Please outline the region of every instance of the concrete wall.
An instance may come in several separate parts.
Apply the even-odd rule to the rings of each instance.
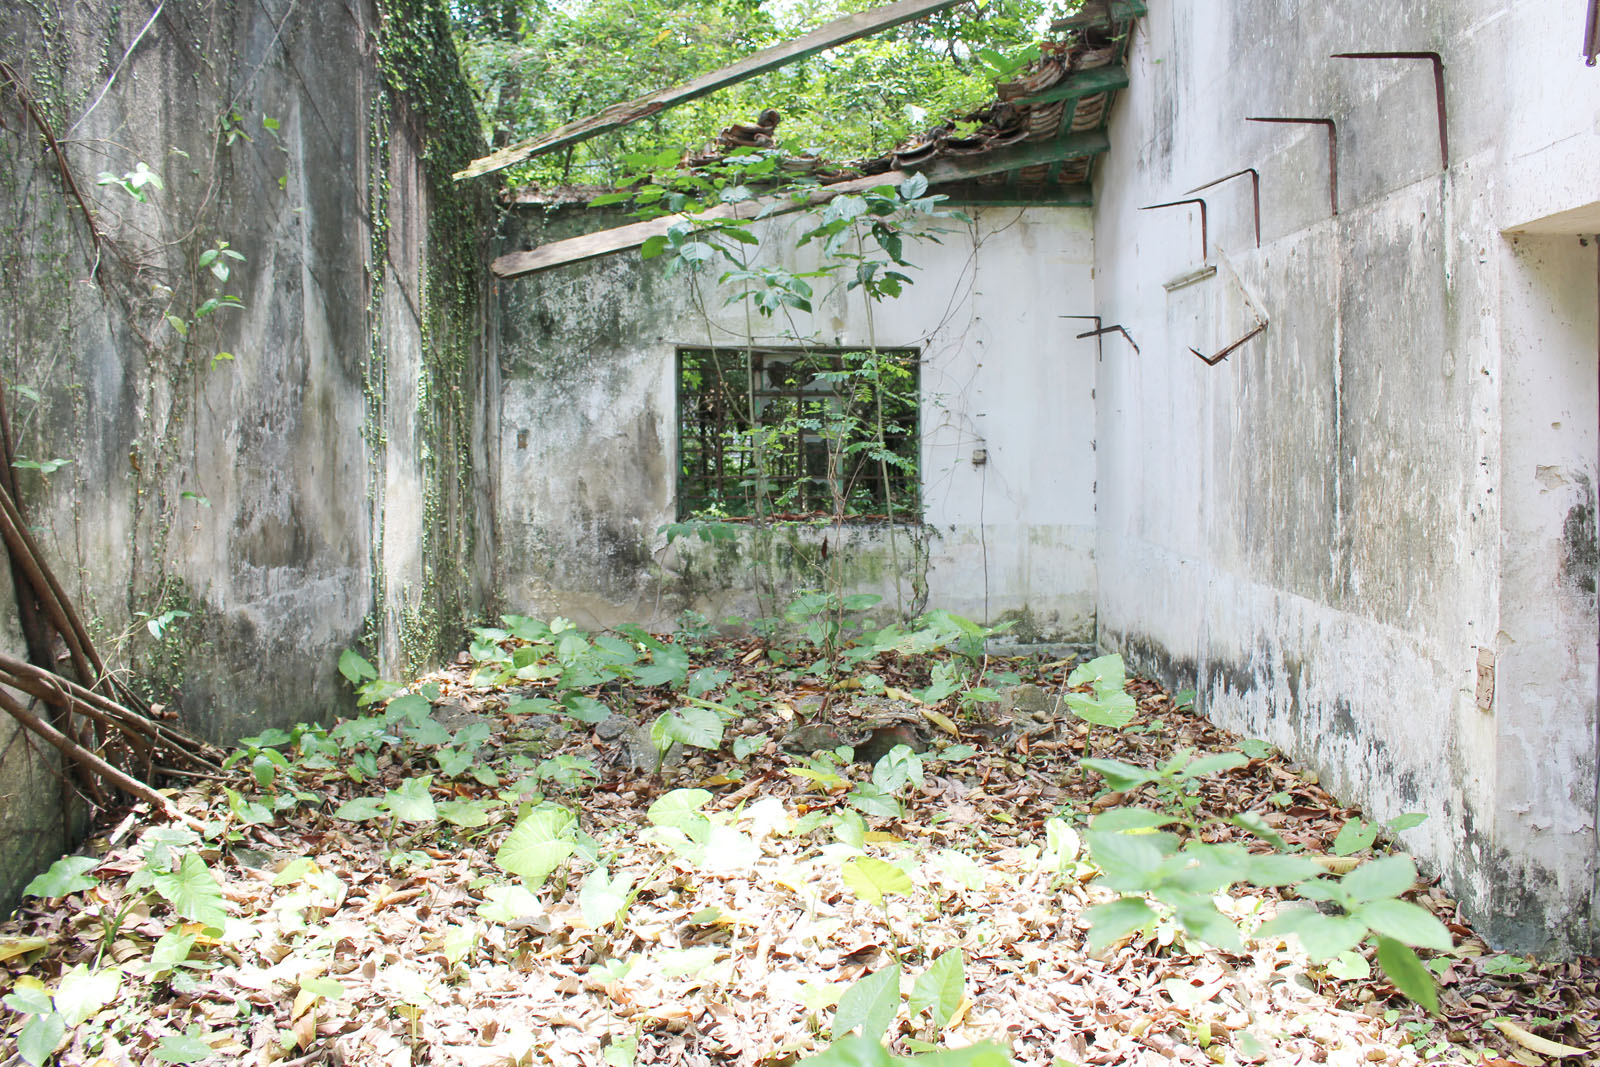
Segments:
[[[666,275],[664,261],[618,255],[501,283],[495,587],[506,609],[543,616],[560,613],[590,626],[632,621],[666,627],[685,609],[753,619],[774,610],[756,591],[774,582],[779,608],[790,590],[820,587],[819,541],[830,538],[830,568],[841,563],[850,589],[881,593],[890,605],[943,607],[974,618],[1021,617],[1024,637],[1092,641],[1094,606],[1093,342],[1072,339],[1085,327],[1059,316],[1090,311],[1092,242],[1087,210],[986,209],[935,243],[907,246],[917,280],[900,298],[879,305],[870,328],[861,294],[819,288],[814,312],[787,324],[747,316],[714,282],[720,267],[695,278]],[[923,526],[902,526],[892,546],[885,528],[787,529],[714,551],[681,540],[668,549],[658,528],[675,520],[676,346],[795,343],[795,336],[825,345],[866,346],[874,330],[879,347],[917,347],[921,355]],[[815,266],[815,246],[794,250],[803,223],[793,215],[765,223],[761,256],[801,270]],[[594,223],[566,211],[547,221],[529,210],[508,237],[510,246],[535,244]],[[988,462],[974,467],[972,454],[982,447]]]
[[[438,102],[465,88],[442,77],[429,104],[390,91],[407,41],[434,32],[453,71],[444,16],[386,23],[374,1],[74,5],[47,0],[0,14],[0,53],[16,68],[55,134],[105,237],[97,249],[34,129],[18,123],[14,97],[5,93],[0,166],[0,359],[20,455],[71,461],[49,477],[26,472],[21,490],[44,546],[112,664],[130,668],[195,731],[222,740],[331,714],[352,700],[334,665],[341,650],[360,645],[392,672],[458,645],[462,616],[474,610],[477,537],[472,431],[483,385],[469,355],[482,333],[474,296],[486,216],[441,194],[452,162],[441,150],[477,133],[441,120]],[[36,755],[0,720],[0,901],[66,845],[53,761]],[[143,203],[95,176],[132,172],[141,161],[161,177]],[[220,239],[245,256],[224,286],[198,260]],[[226,291],[244,306],[196,317],[203,300]],[[20,651],[12,607],[0,611],[0,644]],[[159,641],[143,623],[178,610]],[[437,218],[468,217],[470,230],[445,233]],[[438,563],[423,561],[427,545],[451,547]],[[438,281],[466,279],[453,295]]]
[[[1597,290],[1594,203],[1600,151],[1600,76],[1579,57],[1583,6],[1451,0],[1350,10],[1305,2],[1154,0],[1131,41],[1131,84],[1112,116],[1112,150],[1096,181],[1097,312],[1132,329],[1144,354],[1108,356],[1098,374],[1100,638],[1173,679],[1197,679],[1202,709],[1224,725],[1269,739],[1319,771],[1326,785],[1384,819],[1412,810],[1431,816],[1402,840],[1444,878],[1492,939],[1525,949],[1594,948],[1596,905],[1595,535]],[[1169,291],[1161,284],[1203,265],[1192,209],[1136,210],[1250,165],[1261,172],[1261,248],[1254,247],[1248,179],[1208,190],[1212,277]],[[1329,59],[1335,51],[1438,50],[1446,62],[1451,168],[1440,167],[1431,70],[1425,62]],[[1329,116],[1338,122],[1339,215],[1330,214],[1326,136],[1321,128],[1245,123],[1245,116]],[[1195,360],[1244,334],[1261,317],[1269,328],[1214,368]]]

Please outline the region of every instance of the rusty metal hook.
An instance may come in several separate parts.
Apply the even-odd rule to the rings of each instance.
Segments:
[[[1329,149],[1330,191],[1331,214],[1338,216],[1338,178],[1337,127],[1335,121],[1329,118],[1281,117],[1247,117],[1245,121],[1267,123],[1321,125],[1327,130]]]
[[[1267,322],[1261,322],[1251,330],[1212,356],[1206,356],[1192,346],[1189,350],[1203,362],[1210,366],[1215,366],[1247,342],[1267,329]]]
[[[1190,198],[1181,200],[1144,206],[1138,209],[1142,211],[1193,204],[1198,204],[1200,209],[1200,216],[1202,243],[1202,262],[1209,261],[1207,230],[1207,208],[1205,200],[1200,198]]]
[[[1432,62],[1434,76],[1438,127],[1442,169],[1449,170],[1449,158],[1446,103],[1442,56],[1436,51],[1398,51],[1394,52],[1352,52],[1332,54],[1331,58],[1428,60]],[[1592,57],[1589,65],[1595,65]]]
[[[1261,243],[1260,203],[1260,180],[1258,171],[1252,167],[1248,167],[1241,170],[1190,189],[1185,193],[1195,193],[1216,186],[1233,179],[1247,175],[1252,178],[1252,193],[1254,216],[1255,240],[1257,249]]]
[[[1092,337],[1097,337],[1097,354],[1100,350],[1100,343],[1098,339],[1107,333],[1121,333],[1133,349],[1136,354],[1140,354],[1140,348],[1125,327],[1119,324],[1101,327],[1102,318],[1097,315],[1065,315],[1061,318],[1092,320],[1095,324],[1095,329],[1076,335],[1077,340]]]

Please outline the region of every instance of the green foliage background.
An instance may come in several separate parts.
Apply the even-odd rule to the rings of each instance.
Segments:
[[[765,107],[780,111],[779,146],[792,155],[814,149],[833,162],[883,154],[912,133],[979,106],[993,97],[993,78],[975,54],[982,48],[1010,55],[1043,36],[1051,19],[1079,6],[1077,0],[975,0],[934,16],[791,64],[573,148],[531,161],[509,172],[514,183],[612,185],[624,174],[624,155],[671,146],[695,150],[729,122],[752,122]],[[852,12],[878,5],[874,0],[466,0],[452,5],[462,64],[476,92],[486,136],[499,144],[520,142],[621,101],[681,83]]]

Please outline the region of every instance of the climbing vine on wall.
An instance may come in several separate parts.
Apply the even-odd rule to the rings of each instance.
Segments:
[[[457,646],[469,608],[467,594],[473,584],[473,557],[477,534],[474,503],[473,420],[478,377],[471,359],[483,330],[483,250],[493,217],[484,187],[457,185],[450,176],[483,151],[476,111],[456,60],[448,6],[440,0],[383,0],[378,59],[384,82],[395,103],[394,114],[419,144],[428,194],[426,275],[422,304],[423,367],[417,390],[418,438],[425,485],[423,507],[423,591],[403,613],[399,644],[413,665],[447,653]]]

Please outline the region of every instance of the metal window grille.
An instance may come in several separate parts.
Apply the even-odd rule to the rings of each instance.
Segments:
[[[678,507],[680,519],[711,516],[735,519],[764,515],[784,519],[843,517],[855,522],[920,521],[918,462],[919,379],[916,350],[679,348],[678,355],[679,442]]]

